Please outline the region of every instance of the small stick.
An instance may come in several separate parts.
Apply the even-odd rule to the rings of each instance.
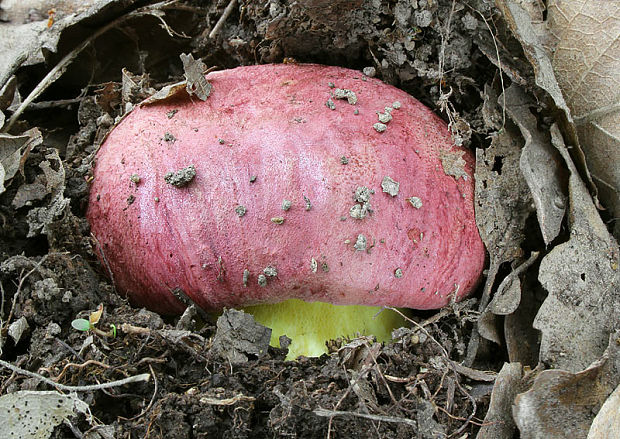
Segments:
[[[26,376],[37,379],[57,388],[57,389],[69,392],[76,392],[100,390],[124,385],[126,384],[135,382],[148,381],[151,375],[147,373],[130,377],[120,380],[96,385],[74,386],[69,386],[57,383],[39,374],[15,366],[10,363],[0,359],[0,365],[17,373]]]
[[[207,38],[211,39],[219,33],[225,22],[231,13],[236,3],[236,0],[231,0],[225,9],[222,15],[209,34]]]
[[[329,410],[321,408],[318,408],[312,411],[317,416],[332,418],[336,416],[348,416],[364,418],[376,421],[384,422],[401,423],[409,425],[417,428],[417,422],[411,419],[388,416],[381,415],[377,415],[347,411],[341,411]]]

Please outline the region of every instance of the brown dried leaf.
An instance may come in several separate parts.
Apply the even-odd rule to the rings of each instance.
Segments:
[[[252,315],[238,310],[230,309],[224,311],[222,315],[217,319],[217,330],[213,340],[213,350],[233,364],[247,363],[249,355],[257,357],[264,356],[267,352],[271,335],[271,329],[257,323],[254,319]]]
[[[74,394],[65,395],[56,391],[20,391],[13,393],[9,393],[0,397],[0,423],[2,427],[0,438],[24,438],[43,439],[51,437],[56,426],[60,424],[79,413],[85,414],[90,413],[89,406]]]
[[[586,157],[587,164],[598,187],[601,200],[611,208],[616,219],[620,216],[620,74],[620,3],[615,1],[570,0],[554,0],[549,2],[547,28],[551,36],[550,50],[553,54],[552,64],[556,77],[577,125],[577,132]],[[616,220],[616,237],[620,235],[620,221]]]
[[[0,22],[0,88],[19,67],[37,64],[45,61],[44,52],[56,52],[58,42],[64,30],[86,20],[97,16],[103,10],[110,7],[112,0],[67,0],[60,2],[52,2],[40,0],[21,0],[16,2],[12,2],[11,7],[7,9],[8,15],[5,22]],[[42,15],[37,11],[48,11],[53,3],[55,12],[54,19],[49,27],[48,14]],[[124,2],[127,8],[136,0],[129,0]]]
[[[42,144],[42,135],[38,129],[32,129],[19,136],[14,136],[7,134],[0,134],[0,194],[6,190],[4,183],[13,178],[18,171],[22,168],[22,164],[31,149],[37,145]]]
[[[620,382],[620,346],[618,339],[620,332],[616,332],[608,340],[608,347],[603,356],[585,370],[575,373],[559,370],[546,370],[537,375],[529,391],[516,396],[513,408],[513,416],[523,439],[536,438],[574,439],[586,437],[595,413],[599,410],[609,395]]]
[[[620,437],[620,384],[608,398],[595,418],[588,433],[587,439],[601,439],[616,438]]]
[[[200,60],[195,60],[191,54],[181,54],[180,57],[182,61],[185,75],[187,81],[186,90],[191,95],[195,95],[200,99],[204,101],[209,97],[213,86],[206,80],[205,75],[207,68],[205,64]]]
[[[476,154],[475,189],[475,204],[476,222],[482,239],[490,256],[490,265],[479,310],[487,313],[479,320],[479,332],[484,337],[501,344],[501,338],[498,333],[493,315],[486,310],[497,273],[501,264],[514,261],[522,257],[521,244],[525,238],[524,230],[526,220],[531,211],[532,200],[529,188],[519,169],[519,162],[521,153],[522,139],[515,126],[509,120],[503,130],[493,135],[490,146],[486,149],[477,149]],[[497,119],[492,115],[498,115],[497,94],[491,87],[485,87],[485,101],[482,112],[490,119]],[[475,353],[471,347],[468,353],[468,364],[472,363]],[[520,298],[516,297],[517,305]]]
[[[535,23],[541,21],[542,16],[538,8],[528,7],[528,3],[516,0],[495,0],[495,4],[499,8],[514,36],[520,43],[526,57],[533,68],[536,84],[548,94],[559,111],[558,116],[562,131],[567,141],[572,147],[572,153],[583,176],[591,183],[591,178],[586,166],[584,157],[570,111],[555,77],[550,57],[544,46],[547,36]]]
[[[520,363],[505,363],[497,377],[492,392],[488,411],[476,439],[498,439],[509,438],[513,436],[516,426],[512,418],[512,405],[515,397],[521,390],[521,379],[523,375],[523,369]]]
[[[538,221],[544,240],[547,245],[556,238],[560,230],[566,207],[566,197],[564,190],[566,179],[566,172],[559,153],[551,144],[548,136],[538,129],[536,119],[529,109],[536,105],[533,99],[527,95],[519,86],[513,84],[505,91],[506,103],[506,111],[518,126],[526,142],[521,154],[519,165],[530,189],[536,208]]]
[[[540,357],[546,364],[571,371],[581,370],[601,355],[606,347],[609,333],[620,328],[620,271],[618,264],[620,250],[616,241],[607,230],[563,143],[557,125],[551,127],[552,141],[564,158],[571,173],[569,181],[570,207],[569,213],[570,241],[558,245],[542,260],[539,271],[539,281],[549,293],[534,322],[534,327],[542,332]]]
[[[42,169],[46,179],[46,189],[51,195],[48,206],[32,208],[27,214],[27,218],[29,229],[27,237],[32,237],[41,232],[47,234],[49,225],[50,225],[65,212],[69,205],[70,200],[64,197],[64,192],[66,184],[65,177],[65,171],[57,150],[54,149],[45,156],[46,160],[41,162],[38,166]],[[55,166],[59,170],[54,170]],[[54,161],[54,167],[51,165]]]

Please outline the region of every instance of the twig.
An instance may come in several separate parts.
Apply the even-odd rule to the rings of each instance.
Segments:
[[[199,402],[210,405],[223,406],[228,406],[233,405],[239,402],[251,402],[255,401],[255,397],[247,396],[240,394],[231,398],[221,399],[208,397],[204,397],[200,398]]]
[[[112,366],[102,363],[96,360],[91,359],[81,364],[71,363],[67,363],[63,368],[59,374],[59,375],[52,379],[56,382],[57,382],[62,378],[67,371],[69,367],[75,367],[80,369],[92,364],[108,369],[108,368],[113,367]]]
[[[103,248],[98,240],[92,232],[91,231],[90,235],[96,245],[106,268],[111,281],[114,292],[116,292],[116,286],[114,276],[108,261],[105,255]]]
[[[207,37],[210,39],[214,38],[219,32],[227,19],[232,12],[234,7],[236,3],[236,0],[231,0],[225,9],[218,21],[213,28]]]
[[[120,380],[96,385],[74,386],[69,386],[57,383],[39,374],[20,368],[0,359],[0,366],[4,367],[22,375],[37,379],[58,389],[69,392],[81,392],[105,389],[124,385],[130,383],[148,381],[151,375],[147,373],[130,377]]]
[[[329,410],[321,408],[317,408],[312,412],[316,415],[322,417],[327,417],[332,418],[338,416],[345,416],[358,417],[372,420],[382,422],[401,423],[409,425],[417,428],[417,422],[411,419],[394,417],[381,415],[377,415],[353,412],[349,411],[341,411]]]
[[[154,380],[154,391],[151,399],[149,403],[145,409],[139,414],[129,419],[122,417],[119,416],[120,419],[127,421],[133,421],[145,415],[151,408],[157,395],[158,391],[158,381],[156,377],[156,375],[151,365],[149,363],[149,368]]]
[[[391,309],[400,314],[403,318],[411,323],[422,331],[440,348],[448,366],[456,374],[457,378],[455,382],[461,392],[466,395],[472,404],[472,410],[466,421],[464,423],[456,432],[450,435],[451,436],[455,435],[463,431],[474,417],[477,410],[477,405],[474,398],[467,392],[463,388],[459,382],[458,378],[459,374],[458,368],[456,366],[457,363],[451,360],[446,350],[427,330],[395,308],[388,307],[387,309]]]

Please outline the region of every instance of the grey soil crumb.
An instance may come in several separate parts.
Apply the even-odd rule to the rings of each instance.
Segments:
[[[354,105],[357,103],[357,98],[356,93],[352,91],[347,89],[340,89],[338,88],[334,90],[334,98],[339,99],[346,99],[349,104]]]
[[[311,258],[310,267],[312,272],[315,273],[317,272],[318,264],[315,258]]]
[[[334,103],[332,99],[331,98],[327,100],[325,104],[329,109],[334,110],[336,108]]]
[[[393,101],[392,107],[395,109],[399,109],[401,108],[401,104],[400,101],[395,101],[394,103]]]
[[[269,277],[273,277],[277,276],[277,270],[275,267],[271,266],[267,266],[263,271],[264,274]]]
[[[356,188],[354,195],[354,200],[359,203],[351,207],[349,211],[350,216],[355,219],[362,219],[364,218],[373,211],[369,202],[372,194],[374,193],[374,191],[365,186],[360,186]]]
[[[358,251],[365,251],[366,249],[367,243],[367,239],[363,234],[359,234],[357,238],[356,242],[354,245],[355,250]]]
[[[304,195],[303,198],[305,202],[305,209],[306,211],[310,211],[312,206],[310,199]]]
[[[187,185],[193,180],[196,175],[196,171],[194,165],[190,165],[175,172],[169,172],[165,174],[164,179],[167,183],[177,187],[182,187]]]
[[[383,113],[377,113],[378,115],[379,122],[385,124],[389,123],[392,119],[392,115],[387,111]]]
[[[248,282],[250,273],[248,269],[245,269],[243,273],[243,285],[247,287]]]
[[[267,279],[265,275],[263,274],[259,274],[258,277],[257,281],[259,286],[264,287],[267,285]]]
[[[397,268],[394,272],[394,276],[397,278],[401,278],[403,275],[402,269],[401,268]]]
[[[373,125],[373,127],[377,132],[381,133],[385,131],[386,131],[387,127],[385,124],[378,122]]]
[[[357,204],[351,207],[349,213],[352,218],[357,219],[362,219],[366,217],[370,211],[368,202],[363,204]]]
[[[292,204],[292,203],[290,200],[284,199],[281,206],[282,210],[287,211],[291,208]]]
[[[324,261],[321,265],[322,271],[327,273],[330,270],[328,264],[325,262]]]
[[[235,209],[236,214],[240,217],[242,217],[246,214],[247,210],[244,205],[238,205]]]
[[[362,203],[366,203],[370,201],[370,198],[373,192],[372,190],[365,186],[360,186],[356,188],[354,196],[355,201]]]
[[[174,135],[168,132],[167,131],[164,135],[163,140],[167,142],[174,142],[176,139]]]
[[[175,109],[168,111],[166,114],[169,119],[173,118],[175,115],[179,110],[178,109]]]
[[[376,74],[376,70],[374,67],[370,66],[371,67],[364,67],[362,71],[365,76],[373,78]]]
[[[413,207],[417,209],[419,209],[423,206],[422,201],[419,197],[410,197],[408,200]]]
[[[342,156],[340,159],[340,163],[344,165],[348,164],[349,162],[348,158],[346,156]]]
[[[391,178],[391,177],[388,176],[384,177],[382,182],[381,185],[383,192],[387,193],[393,197],[397,195],[399,190],[399,183],[395,181]]]
[[[126,199],[128,205],[134,204],[132,203],[135,201],[135,197],[134,195],[130,195],[127,199],[127,201]]]

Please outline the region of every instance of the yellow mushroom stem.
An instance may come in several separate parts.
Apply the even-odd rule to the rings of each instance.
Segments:
[[[349,339],[361,335],[374,335],[378,342],[390,341],[392,331],[406,324],[404,318],[392,310],[376,307],[357,305],[334,305],[322,302],[306,302],[296,299],[290,299],[280,303],[251,306],[244,308],[245,312],[252,314],[257,322],[272,329],[270,344],[275,347],[280,347],[279,338],[284,334],[292,340],[288,348],[287,360],[292,360],[300,356],[315,357],[327,352],[326,342],[337,339]]]

